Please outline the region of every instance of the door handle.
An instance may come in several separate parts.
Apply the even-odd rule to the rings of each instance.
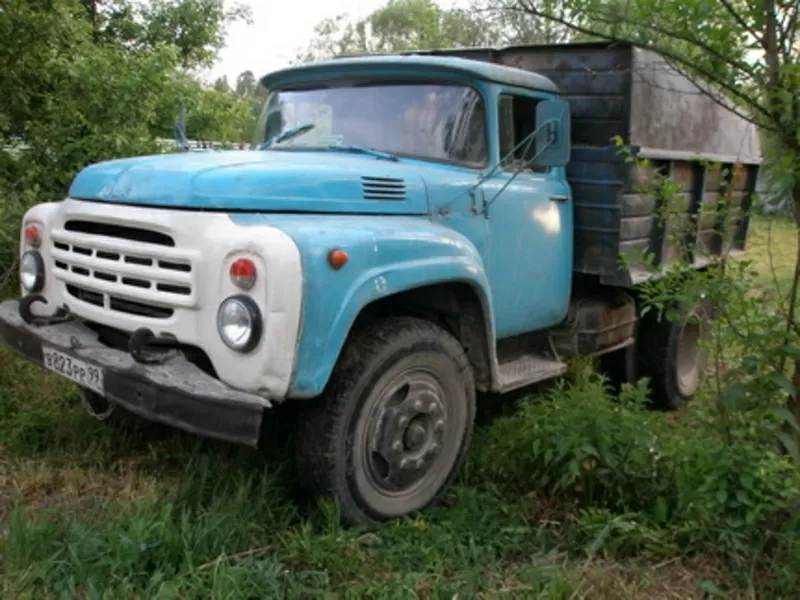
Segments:
[[[556,202],[566,202],[569,200],[569,196],[565,194],[555,194],[557,195],[552,195],[550,196],[550,200]]]

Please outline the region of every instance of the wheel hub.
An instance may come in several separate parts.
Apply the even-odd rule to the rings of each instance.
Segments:
[[[689,321],[682,327],[677,349],[677,384],[679,393],[685,397],[690,397],[695,393],[702,383],[707,360],[707,350],[701,345],[707,336],[707,332],[701,322],[695,321]]]
[[[427,474],[440,451],[446,424],[446,416],[441,391],[434,383],[422,380],[415,380],[404,383],[390,394],[397,400],[395,404],[385,410],[372,431],[373,451],[371,469],[383,487],[393,491],[399,491],[413,486]]]
[[[429,434],[428,430],[423,423],[415,422],[409,425],[404,434],[404,443],[406,451],[416,451],[424,444]]]

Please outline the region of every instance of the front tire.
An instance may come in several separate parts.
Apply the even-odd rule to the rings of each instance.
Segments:
[[[300,416],[297,434],[297,458],[299,483],[313,494],[331,497],[339,503],[343,521],[355,525],[373,525],[419,511],[436,503],[446,491],[457,474],[471,440],[476,402],[473,373],[461,344],[444,329],[421,319],[402,317],[385,320],[356,333],[346,346],[325,393],[312,409]]]

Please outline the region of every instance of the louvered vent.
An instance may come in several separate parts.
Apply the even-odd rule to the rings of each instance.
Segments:
[[[362,184],[363,196],[365,200],[380,200],[403,201],[406,199],[406,185],[404,180],[393,178],[367,177],[362,177]]]

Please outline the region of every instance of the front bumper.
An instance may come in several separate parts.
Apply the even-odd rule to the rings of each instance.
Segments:
[[[264,408],[270,408],[270,403],[262,397],[236,390],[204,372],[181,356],[158,365],[138,364],[129,353],[111,348],[101,343],[93,330],[75,320],[51,325],[35,326],[26,324],[19,313],[19,301],[0,302],[0,341],[21,356],[39,365],[44,366],[43,345],[103,370],[103,394],[109,400],[146,419],[159,422],[193,433],[221,440],[255,447],[258,443]]]

